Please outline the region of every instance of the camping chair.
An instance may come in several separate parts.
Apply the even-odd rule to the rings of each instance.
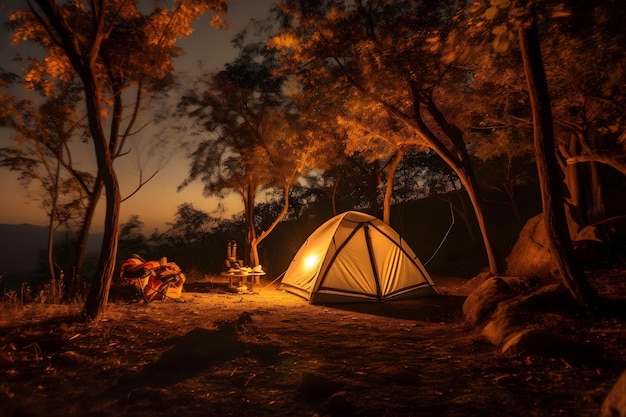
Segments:
[[[121,273],[121,277],[133,287],[144,301],[149,302],[155,300],[164,300],[165,298],[176,299],[180,298],[186,277],[175,263],[169,262],[164,257],[159,261],[145,261],[137,255],[133,255],[133,257],[122,263]]]

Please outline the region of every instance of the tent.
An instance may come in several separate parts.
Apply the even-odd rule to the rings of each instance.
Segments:
[[[313,304],[394,300],[436,295],[439,293],[425,268],[409,246],[390,226],[373,216],[355,211],[349,211],[334,217],[323,224],[311,234],[298,251],[283,276],[280,288],[306,299]]]

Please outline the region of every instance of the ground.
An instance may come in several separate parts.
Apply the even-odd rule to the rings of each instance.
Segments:
[[[380,304],[348,305],[331,307],[308,305],[304,300],[264,283],[245,293],[232,292],[215,279],[187,283],[181,299],[147,303],[112,300],[102,321],[88,325],[75,319],[79,306],[30,304],[16,311],[5,306],[0,317],[0,416],[316,416],[598,416],[602,401],[626,365],[626,339],[622,317],[571,318],[588,343],[603,347],[600,354],[587,357],[503,357],[474,330],[464,324],[461,306],[469,290],[463,278],[434,278],[442,297]],[[622,286],[626,279],[622,275],[603,274],[601,281],[605,286],[619,279]]]

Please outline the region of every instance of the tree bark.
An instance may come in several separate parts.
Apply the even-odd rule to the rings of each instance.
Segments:
[[[576,259],[566,220],[562,184],[556,153],[551,109],[547,82],[541,52],[537,25],[534,18],[527,27],[522,27],[519,32],[519,39],[527,82],[531,108],[533,117],[533,125],[536,160],[542,199],[543,219],[550,251],[559,271],[563,285],[567,288],[578,305],[587,310],[593,307],[596,302],[596,294]]]
[[[114,272],[116,261],[118,242],[119,211],[121,199],[118,182],[114,172],[113,171],[111,162],[111,170],[103,176],[106,192],[106,218],[104,226],[103,241],[100,253],[96,279],[91,285],[83,310],[84,317],[90,320],[97,319],[107,308],[110,286]]]
[[[251,260],[250,265],[253,267],[260,265],[260,260],[258,252],[258,246],[275,228],[286,216],[288,212],[289,208],[289,195],[291,188],[291,181],[285,185],[284,192],[284,197],[285,203],[280,213],[274,220],[268,229],[262,232],[256,237],[252,240],[251,245]]]
[[[79,291],[82,277],[84,261],[88,240],[89,234],[100,196],[103,188],[101,177],[97,175],[93,189],[88,197],[88,204],[86,209],[78,236],[75,249],[75,271],[71,278],[70,295],[77,295]]]
[[[86,73],[80,74],[85,87],[88,118],[98,166],[98,175],[101,179],[105,189],[106,203],[105,217],[103,238],[97,271],[97,276],[92,284],[83,309],[83,316],[89,320],[95,320],[105,311],[108,301],[110,286],[114,272],[117,254],[119,221],[121,197],[118,181],[113,166],[113,156],[109,149],[102,126],[100,106],[100,90],[94,77],[96,72],[88,71]]]
[[[386,170],[387,175],[386,182],[385,192],[383,198],[383,220],[386,224],[390,224],[391,208],[391,203],[393,192],[394,180],[396,172],[405,154],[404,150],[398,150],[395,154],[393,159],[389,165]]]
[[[252,255],[252,245],[256,238],[256,232],[254,220],[254,213],[256,189],[256,185],[251,179],[248,182],[244,204],[246,228],[246,244],[244,248],[244,260],[246,264],[250,264]]]
[[[472,206],[482,238],[489,266],[489,270],[492,275],[498,275],[500,270],[495,253],[492,246],[484,213],[483,206],[479,193],[479,187],[473,172],[465,144],[462,139],[462,135],[458,128],[447,121],[430,97],[424,97],[416,86],[412,86],[412,92],[414,99],[414,119],[417,131],[421,134],[432,150],[454,171],[466,192]],[[422,119],[420,111],[421,103],[425,104],[429,113],[453,144],[454,153],[444,145],[430,129]]]

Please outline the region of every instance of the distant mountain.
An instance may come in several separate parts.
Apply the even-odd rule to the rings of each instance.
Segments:
[[[37,269],[37,264],[41,255],[46,251],[48,230],[46,227],[26,224],[0,224],[0,275],[6,276],[18,273],[30,272]],[[92,252],[97,251],[103,235],[99,233],[90,236],[87,249],[88,252]],[[55,232],[55,241],[58,242],[64,238],[64,232]]]

